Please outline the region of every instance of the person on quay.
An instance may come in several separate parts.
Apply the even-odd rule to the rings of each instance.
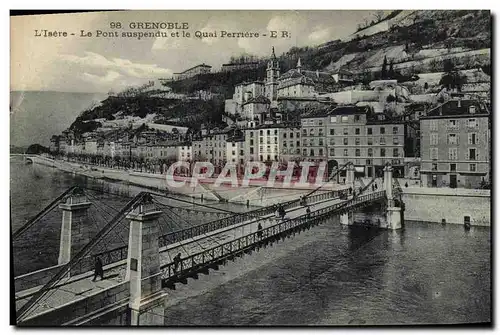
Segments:
[[[262,238],[262,226],[260,222],[258,225],[257,231],[257,235],[259,239]]]
[[[181,253],[179,253],[174,257],[173,262],[174,260],[174,273],[176,273],[178,269],[178,267],[181,261]]]

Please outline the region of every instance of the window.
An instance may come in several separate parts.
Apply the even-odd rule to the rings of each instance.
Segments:
[[[286,139],[287,137],[287,133],[285,133],[287,132],[283,133],[283,138]]]
[[[355,138],[355,145],[360,145],[360,138]]]
[[[477,119],[468,119],[468,127],[470,128],[474,128],[478,127]]]
[[[267,135],[270,136],[270,130],[268,128],[267,133]]]
[[[348,138],[343,138],[343,143],[344,145],[348,145]]]
[[[294,142],[292,141],[290,141],[289,146],[293,148],[294,146]]]
[[[276,128],[274,131],[274,135],[278,135],[278,131]]]
[[[430,159],[434,159],[432,160],[438,159],[438,148],[430,148]]]
[[[430,120],[430,131],[438,131],[438,121],[436,120]]]
[[[315,156],[314,149],[310,149],[310,156]]]
[[[469,158],[469,160],[476,160],[477,158],[476,153],[476,149],[474,148],[469,148],[469,154],[468,152]]]
[[[307,149],[303,149],[303,156],[307,156]]]
[[[344,149],[344,156],[348,156],[348,149]]]
[[[277,144],[278,143],[278,139],[276,136],[274,139],[274,144]]]
[[[458,150],[455,146],[455,148],[449,148],[449,155],[448,159],[451,160],[457,160],[458,158]]]
[[[233,142],[232,145],[232,147],[235,147],[236,145],[237,144]]]
[[[372,165],[372,160],[370,159],[366,159],[366,165]]]
[[[437,163],[432,163],[432,169],[431,167],[432,171],[437,171],[438,170],[438,166]]]
[[[315,145],[315,141],[314,138],[311,138],[310,141],[310,145],[313,146]]]
[[[334,148],[330,148],[329,150],[330,152],[330,156],[335,156],[335,149]]]
[[[330,122],[333,123],[337,123],[337,117],[335,116],[331,116],[330,118]]]
[[[303,132],[303,136],[307,136],[307,130],[305,129],[303,129],[302,134]]]
[[[253,138],[254,136],[254,132],[252,131],[250,131],[250,137]]]
[[[236,153],[234,149],[232,152],[233,157],[235,154],[236,156]]]
[[[310,128],[309,134],[312,136],[314,135],[314,128]]]
[[[380,155],[381,157],[385,157],[385,148],[381,148],[380,151]]]
[[[318,136],[323,136],[323,128],[320,128],[318,131]]]
[[[474,172],[476,171],[476,164],[469,164],[469,171]]]
[[[360,128],[355,128],[355,134],[358,135],[360,134]]]
[[[333,145],[331,146],[335,145],[335,138],[330,138],[330,145]]]
[[[393,151],[393,157],[398,157],[399,155],[398,148],[394,148]]]
[[[430,145],[438,145],[438,134],[436,133],[431,133],[430,136]]]
[[[393,140],[393,144],[398,145],[399,144],[399,140],[398,137],[394,137]]]
[[[373,148],[368,148],[368,157],[373,157]]]
[[[263,139],[261,136],[259,139],[259,143],[262,144],[263,144]]]
[[[367,128],[367,135],[372,135],[372,128]]]
[[[343,133],[344,135],[348,135],[348,128],[343,128]]]
[[[319,138],[318,140],[318,144],[319,146],[323,146],[323,138]]]
[[[321,147],[319,150],[319,156],[323,156],[323,150]]]
[[[456,165],[457,164],[454,163],[450,164],[450,170],[451,172],[455,172],[456,170]]]
[[[360,149],[356,149],[355,151],[355,155],[356,157],[360,157]]]
[[[367,139],[367,144],[369,145],[373,145],[373,137],[372,139],[371,137]]]
[[[287,147],[287,143],[285,140],[283,143],[283,147]]]
[[[455,134],[448,134],[448,144],[452,145],[456,145],[457,143],[457,135]]]
[[[393,134],[398,134],[398,127],[393,127]]]
[[[359,115],[355,115],[354,117],[354,121],[356,122],[360,121],[360,116]]]
[[[477,134],[475,133],[469,133],[468,136],[468,144],[471,145],[471,144],[473,145],[477,144]]]
[[[318,125],[321,126],[323,125],[323,120],[318,120]]]
[[[348,116],[342,116],[341,119],[342,124],[343,123],[347,123],[348,121]]]
[[[453,129],[454,130],[458,129],[458,120],[453,119],[449,119],[451,120],[448,120],[448,124],[447,128],[449,129]]]
[[[303,146],[307,146],[307,140],[304,139],[303,142]]]
[[[299,147],[300,145],[300,141],[296,141],[296,146]]]
[[[291,132],[289,138],[292,139],[294,138],[294,134],[295,133]]]
[[[385,134],[385,127],[381,127],[380,130],[380,134]]]
[[[263,136],[263,130],[260,130],[260,136]]]
[[[334,129],[330,129],[330,135],[335,135],[335,130]]]
[[[476,109],[475,106],[470,106],[469,109],[469,113],[471,114],[475,114]]]
[[[244,155],[244,150],[240,150],[240,155]]]
[[[251,146],[254,145],[254,142],[252,138],[250,141],[250,144]]]
[[[380,138],[380,143],[381,145],[385,145],[385,138],[383,137]]]

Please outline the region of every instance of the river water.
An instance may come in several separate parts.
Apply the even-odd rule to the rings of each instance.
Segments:
[[[207,276],[203,275],[169,292],[165,314],[165,325],[338,325],[445,324],[491,322],[491,237],[489,227],[473,227],[469,232],[457,225],[412,224],[397,232],[380,231],[343,227],[333,219],[282,242],[229,263]],[[11,215],[12,229],[16,230],[28,219],[66,189],[75,184],[91,187],[102,186],[103,182],[76,176],[38,165],[25,165],[20,158],[11,158]],[[47,258],[43,250],[35,252],[35,257],[24,254],[25,246],[14,248],[14,264],[23,264],[25,271],[38,268]],[[139,188],[105,182],[127,194],[137,192]],[[223,204],[235,212],[246,210],[244,206]]]

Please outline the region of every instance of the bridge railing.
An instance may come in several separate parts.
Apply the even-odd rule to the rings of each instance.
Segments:
[[[266,207],[220,219],[199,225],[176,231],[163,235],[159,237],[159,246],[162,247],[204,234],[216,230],[224,228],[247,221],[248,221],[257,217],[273,214],[275,210],[275,206],[266,206]],[[337,197],[338,197],[342,191],[335,190],[337,191],[331,191],[318,194],[307,197],[307,202],[312,203]],[[285,211],[297,206],[300,202],[300,199],[299,199],[286,202],[282,205]]]
[[[292,219],[282,221],[276,224],[255,232],[250,233],[231,241],[218,245],[214,247],[186,257],[181,259],[177,265],[173,262],[161,266],[162,274],[162,278],[167,280],[175,276],[182,276],[201,266],[208,264],[217,262],[235,254],[241,252],[254,246],[259,242],[264,241],[282,233],[314,221],[324,219],[339,211],[378,199],[385,198],[385,191],[380,191],[360,196],[345,202],[332,205]]]

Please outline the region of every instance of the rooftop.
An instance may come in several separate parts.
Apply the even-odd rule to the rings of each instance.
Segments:
[[[489,115],[489,111],[485,105],[478,100],[466,99],[454,99],[446,101],[442,104],[435,107],[431,109],[427,112],[427,116],[421,118],[443,116],[472,115],[479,114],[483,116],[485,115]]]

